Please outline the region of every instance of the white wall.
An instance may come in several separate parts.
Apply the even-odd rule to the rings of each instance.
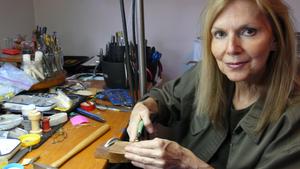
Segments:
[[[118,3],[120,1],[114,0],[50,0],[34,0],[36,24],[40,25],[47,26],[49,31],[57,31],[61,38],[63,49],[67,55],[78,55],[93,56],[98,54],[99,48],[105,48],[105,44],[109,41],[112,33],[121,30],[121,20]]]
[[[93,56],[97,54],[100,48],[105,48],[105,44],[110,40],[111,35],[118,31],[122,30],[119,0],[33,0],[35,12],[35,24],[47,26],[49,31],[57,31],[60,36],[63,49],[66,55],[78,55]],[[164,69],[165,80],[172,79],[181,74],[186,68],[185,64],[189,59],[189,55],[193,48],[193,41],[200,31],[200,13],[207,0],[144,0],[145,10],[145,34],[150,46],[155,46],[162,54],[162,61]],[[295,19],[300,18],[300,11],[296,10],[300,7],[300,0],[286,0],[290,5],[293,10]],[[125,0],[128,24],[130,25],[130,17],[129,13],[131,0]],[[297,20],[295,24],[299,32],[300,24]],[[127,28],[131,31],[130,27]]]
[[[292,12],[292,15],[294,19],[294,23],[296,28],[296,32],[297,30],[299,33],[300,29],[300,9],[299,11],[300,7],[300,1],[298,0],[285,0],[288,4]]]
[[[0,45],[3,49],[5,44],[4,45],[3,39],[8,37],[15,38],[17,34],[26,35],[27,35],[27,39],[30,40],[31,38],[31,33],[34,27],[34,17],[33,0],[0,0],[0,24],[1,22],[0,31]]]
[[[97,54],[100,48],[105,48],[106,43],[110,40],[111,35],[118,31],[122,30],[121,18],[119,0],[50,0],[34,0],[36,24],[47,26],[50,31],[57,31],[61,37],[61,41],[65,55],[78,55],[93,56]],[[164,74],[167,79],[174,78],[183,72],[185,68],[186,57],[192,49],[192,43],[199,31],[199,19],[204,0],[144,0],[145,10],[145,35],[150,46],[155,46],[157,50],[162,53],[162,59],[164,70]],[[130,14],[131,10],[131,0],[125,0],[128,28],[130,36],[131,34],[131,18]]]

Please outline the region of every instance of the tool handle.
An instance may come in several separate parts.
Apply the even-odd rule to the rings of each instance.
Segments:
[[[105,122],[105,119],[100,116],[101,115],[94,114],[85,110],[81,109],[82,108],[78,108],[76,109],[78,113],[84,115],[84,116],[88,116],[88,117],[100,122]]]
[[[62,157],[51,164],[52,167],[57,167],[57,168],[61,166],[62,164],[68,160],[73,156],[89,145],[91,143],[99,137],[106,133],[110,128],[111,127],[107,124],[102,125],[100,128],[93,132],[93,133],[83,140],[67,153]]]
[[[29,151],[29,150],[28,146],[27,148],[22,149],[17,152],[16,155],[12,156],[14,157],[10,159],[9,162],[10,163],[16,163],[20,161]]]

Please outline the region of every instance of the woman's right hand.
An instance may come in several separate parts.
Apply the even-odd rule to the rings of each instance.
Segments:
[[[153,98],[150,97],[141,102],[138,102],[134,107],[131,113],[129,124],[127,130],[129,137],[129,141],[135,141],[137,136],[138,123],[142,120],[144,124],[144,126],[148,133],[152,134],[154,132],[154,128],[152,123],[150,119],[150,115],[157,112],[157,104]]]

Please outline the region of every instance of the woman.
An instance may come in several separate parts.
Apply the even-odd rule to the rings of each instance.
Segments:
[[[148,133],[153,133],[154,129],[149,116],[158,115],[158,121],[166,125],[171,126],[178,123],[183,124],[178,132],[181,139],[176,142],[157,138],[145,141],[135,142],[125,148],[126,152],[125,157],[132,161],[133,165],[144,168],[233,168],[237,169],[258,168],[278,168],[282,169],[289,168],[300,168],[300,103],[295,81],[297,64],[295,52],[294,30],[290,20],[287,6],[280,0],[209,0],[205,18],[203,32],[204,46],[203,61],[179,78],[164,85],[162,89],[152,89],[146,99],[136,104],[132,112],[129,126],[127,130],[132,142],[136,138],[138,122],[142,120]]]

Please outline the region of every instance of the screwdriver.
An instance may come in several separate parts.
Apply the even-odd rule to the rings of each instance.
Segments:
[[[139,141],[140,136],[141,138],[143,127],[144,127],[144,123],[141,119],[138,124],[137,133],[135,141]]]

